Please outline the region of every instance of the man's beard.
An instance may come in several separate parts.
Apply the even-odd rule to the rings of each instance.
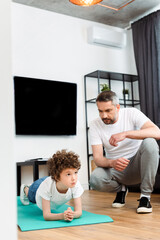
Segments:
[[[113,124],[114,124],[114,123],[116,119],[117,118],[111,119],[103,118],[102,120],[106,125]]]

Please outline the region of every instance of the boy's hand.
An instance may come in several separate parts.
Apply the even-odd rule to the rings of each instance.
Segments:
[[[72,221],[74,217],[74,213],[70,207],[67,207],[69,208],[65,211],[64,212],[64,220],[68,221]]]

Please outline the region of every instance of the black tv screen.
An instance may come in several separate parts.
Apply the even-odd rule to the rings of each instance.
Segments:
[[[15,76],[14,79],[15,115],[15,121],[16,135],[76,135],[77,110],[77,84],[65,82],[39,79],[24,77]]]

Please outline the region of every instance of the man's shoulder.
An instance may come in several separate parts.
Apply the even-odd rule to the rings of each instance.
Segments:
[[[97,118],[91,121],[89,125],[91,126],[89,127],[93,127],[98,125],[102,123],[102,119],[101,121],[100,117],[97,117]]]
[[[129,108],[123,108],[121,112],[121,119],[129,121],[134,121],[132,122],[137,123],[146,122],[148,119],[144,113],[138,109],[133,107]],[[141,125],[140,123],[139,127]]]
[[[138,110],[139,111],[137,108],[133,107],[128,107],[124,108],[121,108],[121,111],[137,111]]]
[[[136,113],[141,111],[136,108],[132,107],[129,108],[121,108],[120,112],[122,113],[120,114],[131,114]]]
[[[99,122],[99,117],[98,117],[94,119],[90,122],[90,125],[94,124],[98,122]]]

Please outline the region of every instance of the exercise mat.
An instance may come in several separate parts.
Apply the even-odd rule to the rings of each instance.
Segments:
[[[38,208],[36,204],[23,205],[20,200],[20,197],[17,197],[17,225],[20,227],[21,231],[28,231],[46,229],[56,228],[67,227],[85,225],[95,224],[113,222],[113,220],[109,217],[110,216],[91,213],[83,210],[82,216],[81,217],[77,219],[73,219],[71,222],[62,220],[50,221],[45,221],[43,217],[42,211]],[[64,205],[61,207],[56,211],[54,211],[54,213],[58,213],[63,212],[70,206],[68,205]]]

